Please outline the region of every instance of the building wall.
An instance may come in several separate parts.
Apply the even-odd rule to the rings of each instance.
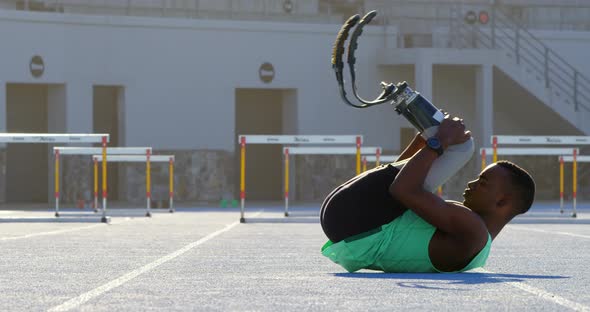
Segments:
[[[391,149],[397,143],[388,136],[396,126],[385,122],[378,109],[360,111],[345,107],[339,96],[330,62],[332,44],[339,29],[339,25],[326,25],[149,18],[132,17],[68,15],[13,11],[0,11],[0,37],[5,47],[0,63],[0,82],[5,83],[32,83],[64,86],[52,92],[50,104],[51,130],[71,132],[92,132],[93,87],[99,85],[119,86],[124,92],[121,139],[125,146],[152,146],[155,151],[213,151],[223,160],[235,152],[235,88],[293,89],[291,101],[296,101],[296,111],[286,112],[297,116],[287,119],[286,128],[298,134],[365,134],[367,144],[378,144]],[[369,27],[363,36],[363,48],[358,51],[359,80],[364,83],[360,90],[365,91],[366,71],[371,70],[371,57],[377,48],[385,46],[383,28]],[[45,70],[43,76],[35,79],[29,71],[29,62],[33,55],[43,56]],[[259,66],[266,61],[272,63],[275,69],[274,81],[267,84],[259,79]],[[382,120],[385,126],[366,132],[374,120]],[[202,196],[188,193],[186,198],[196,200]],[[0,118],[0,127],[5,127],[6,121]],[[395,36],[393,30],[388,29],[389,36]],[[72,198],[64,188],[64,196]],[[6,106],[2,97],[0,107]],[[209,193],[204,198],[214,197]]]
[[[380,146],[391,154],[400,151],[400,128],[410,125],[387,105],[360,110],[344,105],[339,96],[330,62],[332,44],[341,25],[234,21],[202,20],[58,14],[0,10],[0,38],[3,48],[0,64],[0,95],[5,94],[5,83],[38,83],[52,85],[50,96],[50,130],[73,132],[92,132],[93,87],[98,85],[117,86],[122,89],[121,142],[126,146],[152,146],[155,151],[173,152],[182,156],[178,166],[184,170],[186,184],[179,180],[180,200],[210,200],[230,194],[235,187],[234,174],[236,88],[260,88],[292,90],[292,118],[285,118],[287,133],[308,134],[363,134],[366,146]],[[357,81],[360,95],[370,100],[380,92],[379,82],[408,80],[412,86],[415,82],[413,66],[378,66],[374,60],[377,50],[396,47],[396,30],[390,27],[368,26],[362,36],[357,54]],[[464,66],[445,66],[434,66],[432,97],[434,104],[470,117],[475,116],[473,70]],[[542,39],[585,73],[590,73],[584,52],[590,48],[589,34],[538,32]],[[542,133],[543,129],[532,119],[513,121],[500,111],[495,117],[494,127],[508,132],[515,131]],[[29,71],[29,61],[34,54],[44,58],[45,71],[42,77],[34,78]],[[266,61],[272,63],[275,69],[274,81],[267,84],[258,79],[259,66]],[[141,188],[141,178],[130,169],[121,174]],[[129,200],[141,201],[142,194],[131,186],[125,191]],[[495,104],[504,101],[505,89],[494,91]],[[330,161],[322,160],[322,166],[341,167],[338,160]],[[542,120],[551,121],[554,114],[544,111]],[[214,185],[209,193],[203,195],[201,186]],[[6,120],[0,116],[0,131],[6,130]],[[5,96],[0,96],[0,110],[5,111]],[[194,157],[209,157],[209,162],[194,161]],[[529,111],[545,110],[532,103]],[[569,134],[571,129],[562,127],[557,132]],[[207,167],[207,175],[195,167]],[[222,164],[219,168],[209,168],[210,164]]]

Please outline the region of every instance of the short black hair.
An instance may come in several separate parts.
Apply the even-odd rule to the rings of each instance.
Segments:
[[[516,200],[515,213],[520,214],[526,213],[532,205],[534,200],[536,185],[535,187],[535,182],[531,175],[524,169],[510,161],[503,160],[495,163],[503,168],[504,168],[509,172],[511,180],[511,186],[518,196]]]

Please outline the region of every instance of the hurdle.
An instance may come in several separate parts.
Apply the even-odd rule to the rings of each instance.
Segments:
[[[60,143],[74,143],[78,144],[93,143],[101,143],[102,147],[98,149],[104,154],[106,151],[109,140],[109,134],[78,134],[56,133],[0,133],[0,143],[42,143],[47,144]],[[106,199],[106,161],[103,161],[102,165],[103,183],[103,195]],[[56,201],[55,205],[57,210],[59,198],[59,193],[55,194]],[[58,158],[55,159],[55,170],[59,170],[59,165]],[[56,183],[54,184],[58,185],[58,177],[56,173],[55,179]]]
[[[356,173],[360,175],[361,167],[361,162],[360,151],[363,139],[362,135],[335,135],[331,136],[319,135],[238,135],[238,142],[240,145],[240,199],[241,203],[240,212],[240,222],[244,224],[245,202],[246,189],[245,180],[246,156],[246,144],[269,144],[292,145],[321,145],[356,145],[357,152],[356,155]]]
[[[58,143],[76,143],[80,144],[87,143],[109,143],[109,134],[78,134],[56,133],[0,133],[0,143],[43,143],[47,144]]]
[[[174,155],[151,155],[151,149],[149,149],[145,155],[119,155],[109,156],[108,161],[111,162],[146,162],[146,198],[147,202],[146,211],[146,217],[151,217],[151,163],[169,163],[169,212],[174,213],[173,204],[173,190],[174,159],[175,159]],[[102,161],[102,155],[92,155],[95,171],[95,182],[97,179],[96,170],[98,162]]]
[[[559,156],[560,159],[566,155],[571,155],[575,169],[576,165],[576,157],[579,153],[579,148],[541,148],[537,147],[527,148],[498,148],[497,146],[490,148],[480,148],[481,162],[481,170],[485,169],[486,165],[486,155],[492,153],[494,158],[493,163],[497,162],[497,156],[500,155],[525,156]],[[560,210],[563,214],[563,196],[564,192],[563,173],[564,170],[563,165],[563,160],[560,163]],[[572,217],[577,217],[575,200],[576,192],[575,187],[576,181],[575,173],[574,176],[574,184],[573,195],[574,201]]]
[[[527,136],[505,135],[492,135],[491,139],[493,158],[493,162],[497,162],[497,150],[499,145],[568,145],[573,146],[586,145],[590,145],[590,136]]]
[[[93,155],[101,153],[103,157],[101,161],[102,163],[102,189],[103,201],[101,222],[107,223],[108,219],[106,215],[107,203],[107,180],[106,163],[109,161],[107,155],[136,154],[144,154],[151,153],[151,147],[107,147],[104,144],[103,148],[91,147],[54,147],[55,169],[54,167],[55,181],[55,216],[59,218],[59,196],[60,192],[59,183],[59,173],[60,169],[59,164],[60,156],[67,155]],[[94,205],[95,209],[98,205],[97,167],[95,167]]]
[[[381,147],[361,147],[359,151],[356,147],[331,147],[315,146],[313,147],[283,147],[284,163],[284,200],[285,208],[284,215],[285,217],[289,216],[288,210],[289,202],[289,156],[292,155],[356,155],[360,152],[360,155],[373,154],[378,159],[381,153]],[[365,169],[366,171],[366,164]]]
[[[560,156],[559,158],[560,164],[560,168],[563,168],[563,162],[572,162],[572,166],[573,192],[572,191],[573,210],[572,217],[577,217],[577,162],[590,162],[590,156],[580,156],[576,154],[570,156]],[[561,194],[560,198],[561,204],[561,208],[560,212],[563,213],[563,195]],[[560,182],[563,183],[563,175],[561,170],[560,173]]]

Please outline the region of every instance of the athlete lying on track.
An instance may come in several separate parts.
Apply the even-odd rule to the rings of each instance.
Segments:
[[[466,130],[462,119],[446,115],[434,136],[427,141],[418,134],[400,156],[397,162],[380,166],[355,177],[337,188],[328,195],[321,208],[321,225],[329,241],[322,247],[322,254],[351,272],[363,269],[379,270],[386,272],[460,272],[483,266],[488,257],[492,241],[512,218],[529,210],[534,198],[535,182],[525,170],[510,162],[502,161],[490,165],[484,169],[476,180],[467,183],[462,202],[444,200],[432,193],[471,159],[474,149],[470,131]]]

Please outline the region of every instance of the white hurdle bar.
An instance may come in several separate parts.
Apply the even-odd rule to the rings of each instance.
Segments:
[[[99,149],[104,153],[110,138],[109,134],[88,134],[48,133],[0,133],[0,143],[42,143],[46,144],[61,143],[74,143],[78,144],[91,143],[101,143],[103,146]],[[55,181],[56,212],[55,217],[59,216],[57,210],[59,198],[59,177],[58,173],[59,167],[58,157],[55,160]],[[103,167],[102,169],[103,175],[106,175],[106,162],[103,162]],[[102,222],[107,222],[106,218],[103,218]]]
[[[146,162],[146,198],[147,202],[146,211],[146,216],[151,218],[151,162],[169,163],[169,212],[174,213],[173,204],[173,175],[174,155],[151,155],[151,153],[147,153],[146,155],[115,155],[108,158],[109,162]],[[96,169],[97,162],[102,161],[102,155],[93,155],[93,160]]]
[[[357,159],[356,166],[357,174],[360,173],[361,164],[360,151],[363,140],[363,135],[299,135],[238,135],[238,144],[240,144],[240,198],[241,202],[240,213],[240,222],[245,223],[244,211],[245,213],[245,187],[246,189],[245,180],[246,152],[246,144],[265,144],[298,145],[317,145],[321,144],[326,145],[355,145],[357,150]]]
[[[497,155],[496,150],[499,145],[569,145],[573,146],[586,145],[590,145],[590,136],[538,136],[540,135],[532,136],[504,135],[492,135],[491,138],[493,162],[497,162]]]
[[[392,163],[396,161],[399,157],[399,155],[380,155],[379,158],[375,156],[369,155],[365,156],[364,156],[367,162],[372,162],[377,163],[377,167],[378,166],[378,162],[388,163]]]
[[[102,143],[104,139],[108,144],[109,140],[109,134],[79,134],[57,133],[0,133],[0,143],[43,143],[47,144],[56,143]]]
[[[285,217],[289,216],[288,210],[289,202],[289,156],[292,155],[357,155],[358,152],[361,155],[371,154],[378,158],[381,153],[381,147],[361,147],[360,150],[355,147],[336,147],[314,146],[312,147],[283,147],[284,163],[284,198],[285,208],[284,215]]]
[[[590,156],[579,156],[575,154],[572,156],[560,156],[559,158],[560,164],[560,168],[563,168],[563,162],[572,162],[573,167],[572,170],[573,189],[572,193],[573,207],[573,212],[572,217],[577,217],[577,162],[590,162]],[[561,213],[563,213],[563,195],[561,195],[561,209]],[[560,180],[563,181],[563,169],[560,173]]]
[[[54,147],[55,169],[54,168],[55,180],[55,216],[59,218],[59,163],[60,155],[91,155],[103,153],[104,158],[100,160],[102,161],[102,195],[103,201],[101,221],[107,223],[108,219],[106,215],[107,203],[107,177],[106,164],[108,160],[108,155],[135,154],[139,155],[144,154],[151,153],[152,147],[106,147],[105,144],[102,148],[94,147]],[[94,207],[96,213],[98,204],[98,202],[97,168],[95,163]]]
[[[493,153],[493,162],[497,162],[497,155],[530,156],[556,156],[565,157],[565,155],[570,155],[574,159],[579,153],[579,148],[575,148],[571,147],[567,148],[541,148],[537,147],[523,148],[498,148],[498,146],[490,148],[480,148],[481,162],[481,170],[485,169],[486,165],[486,155]],[[563,162],[560,162],[560,210],[563,214]],[[576,212],[575,185],[573,194],[574,200],[572,218],[577,216]],[[575,166],[575,160],[574,162],[574,168]]]

